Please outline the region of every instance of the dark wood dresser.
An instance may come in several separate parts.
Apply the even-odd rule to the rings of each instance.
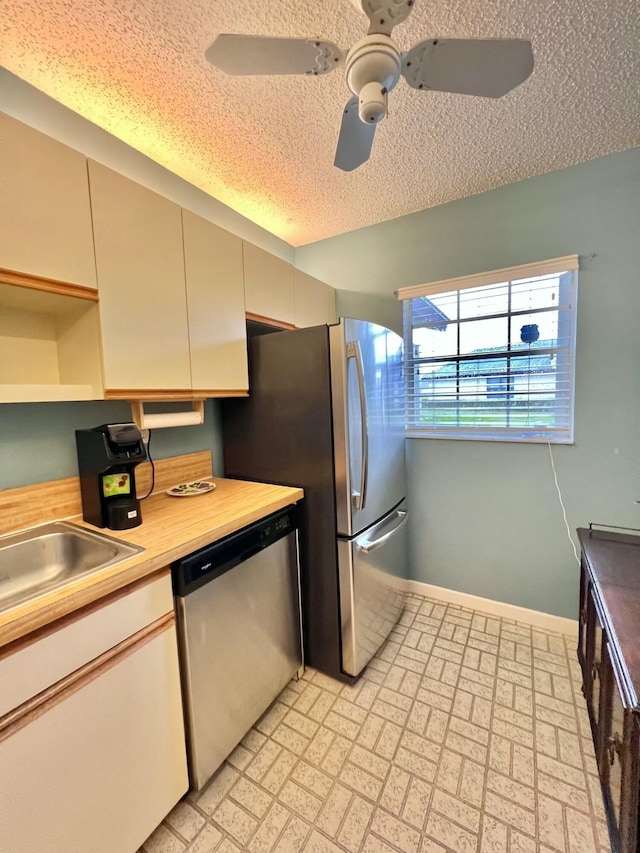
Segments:
[[[578,529],[582,549],[581,566],[578,655],[583,675],[583,691],[586,699],[611,836],[612,848],[616,853],[640,853],[640,564],[640,536],[590,529]]]

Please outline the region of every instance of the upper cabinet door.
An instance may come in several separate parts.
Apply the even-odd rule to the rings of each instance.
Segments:
[[[0,190],[2,197],[0,208],[0,268],[95,289],[96,280],[86,159],[82,154],[4,114],[0,114]]]
[[[328,285],[327,284],[328,289],[329,317],[328,322],[331,324],[337,322],[336,301],[336,289]]]
[[[243,274],[242,240],[187,210],[182,210],[192,380],[193,390],[226,391],[246,391],[248,387],[247,353]]]
[[[294,269],[289,263],[243,240],[245,295],[245,306],[247,312],[265,320],[272,320],[292,327],[295,323],[294,292]]]
[[[315,278],[295,268],[294,277],[295,323],[296,327],[304,327],[335,322],[335,293],[334,289]]]
[[[88,161],[93,219],[97,274],[100,290],[100,308],[105,392],[128,390],[183,390],[191,388],[191,379],[185,284],[181,210],[178,205],[96,162]]]

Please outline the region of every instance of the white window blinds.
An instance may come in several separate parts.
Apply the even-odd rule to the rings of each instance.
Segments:
[[[404,303],[405,366],[407,435],[415,437],[433,437],[531,441],[572,442],[578,256],[572,256],[403,289],[397,295]]]

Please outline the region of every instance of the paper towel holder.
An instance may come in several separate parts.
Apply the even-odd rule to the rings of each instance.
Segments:
[[[204,399],[191,400],[192,408],[184,411],[160,413],[144,413],[144,400],[130,401],[133,420],[140,430],[180,426],[197,425],[204,423]]]

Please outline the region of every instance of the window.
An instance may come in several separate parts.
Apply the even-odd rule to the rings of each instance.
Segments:
[[[486,389],[487,398],[509,399],[512,395],[513,387],[513,378],[504,374],[497,375],[487,376],[487,391]]]
[[[397,295],[404,303],[405,365],[407,436],[500,440],[572,442],[577,278],[578,258],[573,256],[403,289]]]

